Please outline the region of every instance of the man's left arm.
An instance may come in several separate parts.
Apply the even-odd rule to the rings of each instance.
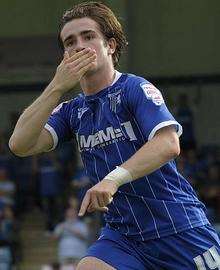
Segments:
[[[172,159],[178,156],[180,152],[179,138],[174,127],[173,126],[169,126],[158,130],[153,139],[149,141],[145,144],[129,159],[120,166],[127,170],[128,170],[131,175],[133,180],[142,177],[151,173],[159,168],[165,164]]]

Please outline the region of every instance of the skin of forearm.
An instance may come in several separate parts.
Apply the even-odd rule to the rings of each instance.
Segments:
[[[58,103],[58,102],[63,94],[73,88],[74,86],[94,64],[96,59],[96,51],[88,48],[75,53],[71,57],[66,51],[64,54],[64,58],[58,67],[55,75],[52,81],[39,98],[36,99],[34,103],[27,108],[20,117],[13,133],[10,139],[9,144],[10,149],[17,155],[22,156],[48,151],[52,143],[47,141],[42,141],[48,139],[48,136],[44,136],[46,133],[42,133],[42,140],[39,139],[44,126],[49,116]]]
[[[145,144],[129,159],[124,163],[120,166],[129,171],[133,178],[133,180],[142,177],[151,173],[165,164],[170,160],[178,156],[180,152],[178,136],[174,133],[175,131],[170,134],[165,130],[157,135],[151,140]]]
[[[125,172],[119,168],[117,168],[111,172],[101,181],[87,191],[83,199],[79,212],[79,216],[83,216],[86,212],[92,212],[96,210],[102,211],[106,211],[108,210],[106,206],[112,201],[114,195],[117,191],[120,186],[124,184],[128,181],[132,181],[149,174],[156,170],[175,157],[180,154],[179,139],[174,127],[165,127],[157,131],[153,138],[147,142],[132,156],[125,162],[118,166],[125,169]],[[100,205],[100,198],[102,202]]]
[[[13,133],[10,140],[9,144],[12,143],[15,145],[14,148],[22,152],[28,151],[37,141],[38,138],[52,111],[57,105],[62,95],[58,88],[52,84],[49,84],[48,86],[40,96],[27,108],[24,111],[20,117],[16,125]]]

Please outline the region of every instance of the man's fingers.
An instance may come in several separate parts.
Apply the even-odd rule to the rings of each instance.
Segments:
[[[106,206],[107,205],[109,204],[113,201],[113,197],[108,194],[106,194],[104,198],[104,202]]]
[[[64,59],[63,57],[64,61],[67,61],[69,57],[69,54],[66,50],[64,53]]]
[[[71,63],[79,59],[84,60],[82,59],[88,58],[88,56],[95,54],[95,51],[90,48],[86,48],[78,52],[73,53],[69,58],[67,62],[67,63]]]
[[[71,63],[72,62],[80,57],[81,57],[86,54],[89,53],[90,49],[89,51],[89,48],[87,48],[78,52],[74,51],[72,51],[70,52],[70,56],[67,62],[67,63]]]
[[[106,201],[103,195],[101,193],[98,197],[97,195],[98,205],[100,207],[102,207],[106,206]]]
[[[78,215],[81,216],[83,216],[85,214],[88,207],[90,203],[90,193],[86,193],[85,197],[83,199]]]
[[[79,72],[80,72],[81,76],[80,75],[80,80],[86,72],[93,66],[95,62],[94,61],[87,64],[87,65],[81,68]]]
[[[96,55],[92,55],[83,59],[78,59],[75,61],[67,65],[71,68],[70,69],[80,70],[83,67],[94,61],[96,59]]]
[[[67,62],[69,58],[69,54],[66,50],[65,52],[64,50],[63,59],[60,64],[64,64],[67,63]]]
[[[92,194],[91,197],[90,204],[87,209],[88,212],[92,212],[96,210],[99,211],[105,212],[109,210],[108,209],[107,205],[111,203],[113,199],[113,198],[103,194]]]
[[[92,207],[92,204],[88,209],[87,211],[91,213],[91,212],[98,211],[104,212],[108,212],[109,208],[108,210],[108,207],[104,206],[106,207],[95,207],[97,208]]]
[[[113,197],[110,197],[108,200],[108,204],[109,204],[113,201]]]
[[[89,56],[87,55],[86,57],[75,60],[75,61],[68,64],[67,64],[69,69],[75,73],[78,73],[79,79],[85,74],[88,69],[90,69],[95,62],[96,58],[96,54],[93,54]]]
[[[105,192],[98,192],[92,189],[88,191],[83,199],[79,213],[79,216],[83,216],[86,212],[93,212],[97,210],[98,211],[106,212],[110,209],[106,206],[112,202],[113,198],[109,193]]]
[[[100,207],[97,209],[96,210],[103,212],[108,212],[109,208],[108,210],[108,207]]]
[[[97,194],[92,193],[91,196],[90,203],[87,209],[88,212],[92,212],[100,207],[98,199],[96,195]]]

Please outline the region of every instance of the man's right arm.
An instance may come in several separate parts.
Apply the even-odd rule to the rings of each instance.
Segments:
[[[53,144],[53,140],[51,135],[44,127],[50,115],[53,110],[57,105],[62,95],[58,88],[50,84],[40,96],[23,112],[18,121],[9,142],[9,147],[13,153],[19,156],[27,156],[47,151],[52,148]]]
[[[49,132],[44,127],[53,110],[57,105],[62,95],[74,87],[74,86],[91,66],[93,65],[96,58],[96,53],[87,47],[86,49],[76,53],[73,56],[69,57],[68,53],[65,53],[64,58],[60,65],[58,66],[57,71],[52,81],[40,96],[27,108],[24,111],[18,120],[13,133],[9,141],[9,146],[12,152],[19,156],[26,156],[49,151],[53,145],[53,139]]]

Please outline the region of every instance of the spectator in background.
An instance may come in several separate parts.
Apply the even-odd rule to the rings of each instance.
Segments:
[[[60,145],[59,146],[57,150],[57,154],[62,165],[64,169],[64,174],[66,178],[70,178],[72,177],[72,173],[75,169],[76,165],[76,156],[77,148],[74,142],[72,140],[64,143]]]
[[[63,200],[62,204],[65,205],[68,203],[69,196],[73,193],[72,190],[71,186],[73,174],[76,170],[77,165],[76,156],[76,152],[77,150],[76,145],[73,140],[72,140],[68,142],[64,142],[64,143],[59,145],[56,151],[58,159],[59,159],[62,169],[62,185],[63,189],[62,200]],[[61,219],[63,220],[64,216],[63,212],[62,215]]]
[[[185,177],[187,177],[187,179],[194,188],[196,188],[198,183],[198,172],[199,162],[196,151],[192,150],[190,150],[182,155],[178,156],[176,160],[178,171]]]
[[[73,208],[78,209],[79,202],[75,196],[70,196],[68,199],[68,203],[67,201],[68,207],[66,208]]]
[[[51,267],[52,265],[52,270],[60,270],[60,264],[57,262],[56,262],[52,263]]]
[[[60,263],[65,266],[70,264],[72,265],[76,265],[80,259],[86,254],[87,245],[88,231],[87,225],[83,221],[79,220],[77,213],[77,208],[68,208],[65,213],[65,218],[64,222],[58,224],[55,228],[53,237],[59,241],[58,246],[58,255]]]
[[[199,191],[202,200],[204,201],[209,209],[214,212],[215,220],[216,222],[220,222],[220,175],[219,164],[215,164],[211,165],[209,169],[206,177],[201,185],[200,192]]]
[[[207,173],[210,167],[215,164],[218,163],[218,151],[220,154],[220,148],[216,145],[204,145],[206,146],[202,146],[200,150],[200,163],[201,169]],[[220,164],[220,159],[219,162]]]
[[[61,270],[60,265],[59,263],[55,262],[49,265],[43,265],[41,269],[42,270]]]
[[[68,265],[62,265],[60,269],[58,270],[76,270],[76,266],[74,264],[70,264]]]
[[[18,111],[12,111],[9,113],[8,122],[8,127],[6,132],[5,135],[7,139],[9,138],[11,133],[13,130],[14,126],[15,126],[20,114],[20,112]]]
[[[16,186],[16,192],[15,196],[16,202],[16,216],[20,216],[30,209],[32,209],[35,202],[37,193],[36,186],[36,178],[33,172],[34,170],[33,158],[31,157],[22,158],[20,157],[15,157],[12,159],[13,173],[13,179],[15,180]]]
[[[83,220],[87,225],[89,232],[87,240],[87,242],[89,245],[93,243],[97,239],[104,221],[102,216],[101,213],[97,212],[95,212],[87,215]],[[79,201],[78,201],[75,195],[73,195],[68,198],[68,203],[67,201],[68,208],[73,208],[78,209],[77,211],[79,211],[79,210],[78,205],[79,207],[79,202],[82,203]]]
[[[9,239],[11,253],[12,255],[12,261],[13,265],[18,263],[21,259],[22,258],[22,254],[21,245],[19,237],[19,228],[17,220],[15,218],[14,212],[10,206],[5,206],[4,209],[4,222],[8,229],[8,232],[10,232],[8,239]]]
[[[0,270],[7,270],[11,269],[13,264],[17,262],[22,257],[18,250],[19,241],[18,237],[16,221],[14,217],[14,213],[12,209],[16,209],[15,193],[17,188],[13,180],[11,179],[15,180],[14,176],[13,165],[14,156],[10,154],[6,141],[4,133],[0,130]]]
[[[56,152],[49,152],[51,153],[46,153],[42,155],[35,160],[35,170],[37,174],[39,186],[39,190],[41,201],[42,208],[46,218],[46,231],[49,235],[53,230],[56,223],[60,220],[62,209],[60,194],[62,194],[62,175],[61,166],[59,160],[57,159]]]
[[[78,201],[81,202],[87,191],[91,186],[91,183],[89,178],[86,174],[82,161],[80,156],[78,155],[77,159],[77,163],[76,170],[72,178],[71,185],[73,189],[74,194],[77,198]]]
[[[178,103],[176,110],[175,108],[175,113],[176,119],[182,126],[184,131],[182,135],[180,141],[182,151],[183,150],[195,149],[196,147],[196,142],[194,128],[194,115],[192,110],[189,104],[188,96],[185,94],[180,94],[177,101]]]
[[[8,173],[6,169],[0,167],[0,200],[3,204],[12,206],[14,205],[14,201],[15,185],[8,177]]]
[[[184,159],[184,173],[183,175],[187,177],[193,187],[197,189],[200,180],[204,178],[205,172],[202,170],[201,163],[198,158],[198,155],[196,150],[194,149],[189,149],[182,158]]]
[[[7,146],[5,142],[5,137],[2,131],[0,131],[0,167],[3,168],[9,173],[11,172],[11,161],[10,163],[11,159],[10,154]],[[8,176],[11,177],[11,175]]]
[[[42,265],[41,268],[41,270],[53,270],[52,266],[50,265]],[[57,269],[59,270],[59,268]]]
[[[76,170],[73,176],[71,184],[72,189],[72,193],[68,201],[69,207],[77,207],[78,201],[81,205],[81,203],[87,191],[91,186],[91,183],[89,178],[86,174],[81,158],[78,153],[77,155],[77,163]],[[101,228],[104,223],[103,215],[99,213],[101,212],[93,212],[95,213],[90,213],[84,220],[86,223],[90,232],[87,241],[90,245],[91,244],[97,239]]]
[[[6,206],[0,209],[0,269],[3,270],[11,270],[12,265],[13,261],[13,246],[15,233],[14,226],[14,222],[13,213],[10,207]]]

